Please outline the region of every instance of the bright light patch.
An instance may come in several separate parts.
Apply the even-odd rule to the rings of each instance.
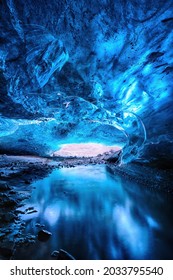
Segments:
[[[116,146],[107,146],[102,144],[92,143],[86,143],[82,144],[67,144],[61,145],[61,149],[53,153],[53,156],[70,157],[68,156],[87,157],[92,157],[96,156],[100,154],[104,154],[106,152],[115,151],[115,152],[121,149],[120,147]]]
[[[59,209],[58,205],[54,204],[56,205],[49,206],[45,209],[44,213],[44,217],[51,226],[55,225],[57,222],[60,216],[60,207]]]
[[[126,100],[128,100],[131,96],[133,92],[134,91],[137,84],[136,80],[131,86],[127,92],[126,96]]]

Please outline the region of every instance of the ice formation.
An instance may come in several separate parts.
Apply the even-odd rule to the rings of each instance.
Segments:
[[[138,159],[151,162],[163,160],[171,164],[173,156],[172,128],[172,110],[173,94],[172,90],[173,72],[173,4],[172,0],[144,0],[140,1],[132,0],[128,1],[124,0],[67,1],[15,0],[1,0],[0,5],[0,110],[0,153],[49,155],[58,149],[63,144],[93,142],[108,145],[120,145],[123,149],[122,162],[126,163]]]

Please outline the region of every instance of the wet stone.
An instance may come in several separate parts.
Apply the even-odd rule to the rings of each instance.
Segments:
[[[31,214],[39,212],[38,211],[34,209],[34,210],[29,211],[25,214]]]
[[[9,199],[9,200],[4,201],[4,206],[7,207],[13,207],[17,205],[17,201],[13,199]]]
[[[37,224],[36,222],[35,227],[39,227],[42,228],[46,226],[44,225],[42,225],[38,223]]]
[[[25,180],[24,183],[29,185],[30,183],[31,185],[31,181],[27,180]]]
[[[13,195],[17,194],[17,192],[13,190],[12,190],[8,192],[10,193],[9,194]]]
[[[5,222],[9,222],[13,221],[16,217],[16,215],[12,213],[8,213],[6,214],[5,214],[2,216],[2,220]]]
[[[15,213],[18,214],[25,214],[25,212],[21,210],[15,210]]]
[[[8,199],[8,195],[4,193],[0,195],[2,196],[0,197]]]
[[[60,251],[54,251],[51,255],[52,257],[56,257],[57,260],[75,260],[75,259],[71,254],[66,251],[62,249],[58,250]]]
[[[10,187],[6,184],[0,184],[0,191],[5,191],[10,190]]]
[[[55,251],[57,250],[53,251],[51,254],[51,257],[56,258],[58,257],[59,253],[59,251]]]
[[[52,235],[53,234],[46,230],[40,230],[38,233],[38,240],[42,242],[46,242]]]

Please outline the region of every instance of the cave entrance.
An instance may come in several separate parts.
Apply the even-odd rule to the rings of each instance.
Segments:
[[[116,152],[121,150],[121,147],[117,146],[108,146],[103,144],[95,143],[72,143],[68,144],[65,144],[61,145],[60,149],[56,151],[52,154],[52,156],[59,157],[77,157],[81,158],[95,157],[101,155],[110,155]]]

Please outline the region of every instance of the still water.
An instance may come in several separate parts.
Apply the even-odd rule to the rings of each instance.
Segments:
[[[37,224],[45,225],[44,229],[49,230],[52,234],[51,238],[46,242],[41,242],[37,240],[35,244],[24,249],[18,249],[16,256],[19,259],[51,259],[51,253],[55,250],[63,249],[67,251],[77,259],[102,259],[173,259],[173,198],[165,194],[153,191],[129,181],[117,175],[112,175],[106,167],[102,165],[94,166],[81,166],[73,168],[66,168],[55,170],[47,177],[37,182],[33,183],[34,188],[30,199],[26,201],[25,209],[32,207],[38,211],[31,214],[23,215],[22,218],[26,223],[26,233],[37,235],[39,229]]]

